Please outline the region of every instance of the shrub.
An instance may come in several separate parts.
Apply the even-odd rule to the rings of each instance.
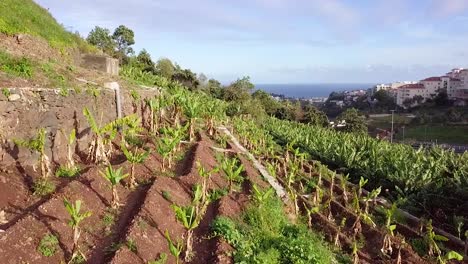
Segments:
[[[70,178],[76,177],[80,173],[80,169],[78,166],[70,167],[63,165],[62,165],[57,169],[56,174],[57,177]]]
[[[40,254],[46,257],[50,257],[54,255],[56,253],[58,244],[59,244],[58,238],[54,235],[50,234],[46,234],[41,240],[37,249]]]

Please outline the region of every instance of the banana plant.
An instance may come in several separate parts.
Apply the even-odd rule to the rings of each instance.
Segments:
[[[110,164],[106,169],[105,172],[100,172],[103,177],[111,184],[112,194],[112,200],[111,207],[115,209],[119,207],[121,205],[119,202],[119,198],[117,190],[117,186],[120,182],[122,180],[129,176],[128,174],[123,174],[122,172],[122,168],[121,168],[114,170]]]
[[[85,219],[91,216],[91,212],[80,213],[82,201],[77,199],[74,204],[68,200],[64,198],[64,205],[66,210],[70,216],[69,226],[72,228],[73,234],[73,244],[72,255],[69,263],[73,263],[76,258],[80,256],[86,260],[84,255],[79,249],[79,244],[78,244],[81,233],[80,223]]]
[[[229,193],[232,193],[234,183],[238,183],[243,181],[242,172],[244,171],[244,167],[243,164],[239,164],[239,160],[236,158],[230,158],[225,156],[222,161],[221,164],[221,168],[225,174],[229,182]]]
[[[345,218],[347,217],[343,217],[339,225],[338,226],[338,230],[336,234],[334,239],[334,243],[335,247],[340,248],[341,248],[340,235],[343,228],[345,227],[347,219]]]
[[[210,181],[211,177],[213,174],[218,172],[219,171],[219,167],[216,167],[210,170],[207,169],[203,166],[199,160],[196,162],[196,166],[198,171],[199,176],[202,177],[203,181],[202,182],[202,195],[201,202],[203,203],[207,200],[208,192],[208,182]]]
[[[89,109],[85,107],[83,110],[83,113],[86,118],[91,129],[93,133],[93,139],[90,145],[88,152],[88,158],[93,161],[97,163],[102,162],[106,164],[109,164],[108,156],[112,153],[112,147],[111,140],[116,136],[117,132],[116,128],[112,126],[99,126]],[[106,137],[106,132],[109,132],[110,137]]]
[[[168,243],[170,252],[176,259],[176,264],[178,264],[180,261],[180,255],[182,252],[183,247],[183,243],[179,240],[175,241],[174,242],[171,238],[168,231],[166,229],[165,233],[165,237]]]
[[[76,139],[76,131],[77,130],[73,129],[72,130],[67,138],[67,147],[68,151],[67,156],[67,164],[64,166],[62,165],[57,169],[56,174],[59,177],[73,177],[77,175],[79,173],[80,169],[75,163],[73,156],[74,151],[73,150],[73,145]]]
[[[175,211],[176,219],[182,223],[186,230],[186,242],[185,261],[189,263],[193,255],[193,247],[192,249],[193,241],[193,230],[199,225],[201,218],[201,212],[203,211],[201,202],[201,187],[198,187],[198,191],[194,193],[192,204],[188,206],[184,206],[172,205],[172,209]]]
[[[36,136],[32,138],[27,140],[15,139],[14,142],[17,146],[28,148],[29,150],[37,152],[39,154],[39,158],[41,170],[41,175],[43,179],[47,179],[49,176],[51,171],[50,166],[50,161],[49,157],[45,154],[46,135],[46,131],[44,128],[40,128],[38,131]]]
[[[188,120],[189,126],[189,140],[193,142],[195,135],[194,129],[197,118],[198,119],[201,112],[201,101],[196,96],[192,96],[187,98],[187,99],[183,101],[183,107],[184,113]]]
[[[394,237],[394,231],[397,227],[396,224],[393,224],[394,216],[396,212],[397,208],[397,203],[393,203],[391,207],[389,208],[384,208],[385,214],[386,215],[385,230],[386,232],[383,239],[383,245],[381,249],[382,253],[391,255],[393,253],[392,242],[392,237]]]
[[[133,151],[128,150],[125,143],[123,142],[122,141],[121,147],[122,151],[124,154],[126,158],[131,164],[131,169],[129,187],[133,188],[137,186],[136,180],[135,177],[135,165],[143,163],[148,157],[150,154],[150,150],[144,150],[142,153],[138,147],[135,147]]]

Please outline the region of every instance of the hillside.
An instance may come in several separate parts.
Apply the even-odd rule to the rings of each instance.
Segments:
[[[68,32],[45,10],[31,0],[1,2],[0,65],[0,244],[0,263],[136,263],[141,264],[172,263],[269,263],[273,264],[344,263],[382,264],[393,263],[457,263],[455,259],[462,261],[465,247],[468,192],[468,153],[460,155],[440,149],[420,150],[371,138],[364,133],[347,133],[316,125],[283,120],[267,113],[262,106],[275,100],[265,93],[258,92],[253,96],[249,77],[244,77],[226,88],[212,79],[213,87],[204,86],[195,73],[166,60],[166,65],[172,66],[170,74],[163,75],[146,51],[138,55],[123,53],[120,77],[80,67],[81,54],[96,50],[78,36]],[[102,83],[116,80],[124,90],[104,88]],[[114,46],[108,54],[123,52]],[[76,79],[84,79],[95,83],[90,84]],[[133,34],[121,25],[120,30]]]
[[[53,47],[63,48],[78,47],[84,51],[94,49],[77,35],[69,32],[53,18],[49,12],[31,0],[2,0],[0,3],[0,32],[11,36],[13,35],[22,33],[43,38]]]

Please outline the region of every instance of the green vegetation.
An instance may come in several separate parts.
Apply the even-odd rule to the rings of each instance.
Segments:
[[[182,241],[178,239],[178,240],[174,241],[176,240],[171,239],[169,232],[166,229],[165,233],[165,237],[168,243],[170,252],[172,256],[174,256],[176,260],[176,264],[178,264],[180,261],[180,254],[181,254],[183,249],[183,245]]]
[[[468,126],[456,126],[437,124],[428,125],[410,126],[405,128],[404,137],[405,141],[411,140],[422,141],[428,141],[440,143],[459,144],[468,144]],[[403,140],[403,134],[401,130],[400,131],[395,138],[399,140]]]
[[[2,0],[0,3],[0,32],[5,34],[12,35],[20,33],[24,33],[41,37],[48,41],[52,46],[60,48],[77,47],[84,51],[88,51],[92,50],[91,46],[84,41],[78,34],[74,34],[66,31],[62,25],[58,24],[56,20],[51,16],[47,10],[41,7],[32,0],[22,0],[20,5],[17,0]]]
[[[34,72],[32,63],[29,59],[24,57],[18,58],[12,56],[5,52],[0,50],[0,70],[9,74],[20,77],[26,78],[30,78],[32,77]],[[0,20],[1,22],[1,17]]]
[[[250,205],[239,219],[232,219],[223,217],[219,217],[215,219],[211,226],[214,235],[224,237],[235,249],[233,256],[235,263],[302,263],[306,264],[315,263],[332,263],[334,254],[325,246],[321,238],[307,229],[307,227],[301,224],[290,224],[283,210],[281,201],[274,197],[268,196],[268,198],[260,200]]]
[[[73,234],[73,244],[72,255],[70,259],[69,263],[73,263],[75,261],[82,259],[86,260],[84,254],[80,251],[79,246],[79,239],[81,235],[81,230],[80,223],[85,219],[91,216],[91,212],[80,213],[82,201],[77,199],[74,204],[70,202],[66,199],[64,199],[64,205],[66,210],[70,216],[71,219],[68,224],[72,228]]]
[[[459,205],[467,199],[468,173],[467,153],[461,155],[435,148],[426,151],[422,150],[416,151],[409,146],[390,143],[373,139],[366,135],[341,133],[319,127],[307,126],[295,123],[283,121],[271,118],[264,123],[264,127],[281,145],[289,142],[309,153],[312,157],[331,165],[347,168],[351,175],[361,175],[368,179],[370,188],[376,188],[380,186],[395,197],[401,195],[408,198],[405,206],[419,213],[429,213],[420,208],[439,208],[449,215],[459,214],[464,210]],[[409,205],[420,205],[413,207]]]
[[[54,183],[47,179],[42,178],[40,179],[35,180],[32,187],[34,195],[43,196],[49,195],[55,191],[56,187]]]
[[[112,192],[112,203],[111,205],[114,209],[119,207],[120,206],[118,193],[117,190],[117,186],[120,182],[120,181],[129,176],[128,174],[123,174],[122,172],[122,168],[121,168],[114,170],[110,164],[106,169],[105,172],[100,172],[103,177],[111,184]]]
[[[51,172],[50,165],[50,158],[46,155],[45,150],[46,138],[47,134],[46,129],[42,128],[37,131],[37,136],[27,140],[14,139],[14,143],[18,146],[24,147],[39,154],[39,160],[41,168],[41,175],[44,180],[48,178]]]
[[[46,257],[50,257],[54,255],[56,253],[59,242],[57,237],[56,236],[51,234],[46,234],[41,240],[37,249],[40,254]]]

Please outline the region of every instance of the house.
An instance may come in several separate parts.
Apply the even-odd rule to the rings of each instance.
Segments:
[[[401,86],[398,90],[397,95],[397,105],[402,106],[400,107],[405,107],[405,101],[412,100],[413,100],[414,97],[419,96],[423,98],[423,100],[427,98],[426,95],[429,94],[425,87],[423,83],[416,83],[414,84],[409,84]],[[418,104],[417,103],[417,102],[413,102],[412,105]]]

